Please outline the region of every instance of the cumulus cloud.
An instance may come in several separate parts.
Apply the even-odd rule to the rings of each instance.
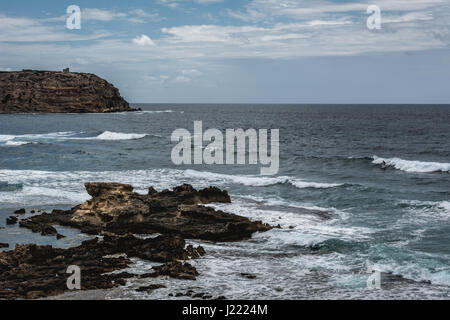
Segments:
[[[137,37],[133,39],[133,43],[134,43],[140,46],[154,46],[155,44],[151,38],[146,35],[140,35],[142,36],[137,36]]]
[[[413,51],[446,48],[450,43],[448,23],[450,16],[449,7],[436,0],[393,0],[388,2],[379,0],[379,4],[391,9],[382,10],[382,29],[374,32],[367,29],[365,21],[368,15],[365,10],[358,11],[361,7],[360,3],[320,1],[304,0],[301,7],[299,1],[254,0],[240,11],[233,11],[233,14],[240,14],[247,23],[239,23],[227,25],[217,23],[211,24],[171,25],[166,20],[157,41],[144,34],[137,36],[128,34],[114,37],[107,31],[86,32],[82,34],[67,31],[36,19],[4,16],[0,14],[0,49],[2,53],[0,61],[0,65],[16,65],[15,58],[22,57],[24,62],[33,59],[32,53],[38,52],[48,55],[49,60],[63,60],[73,55],[79,64],[94,64],[99,61],[139,63],[157,60],[169,65],[174,62],[184,59],[196,60],[200,70],[204,68],[202,64],[206,61],[242,58],[289,59],[312,56],[349,55],[383,52]],[[107,20],[114,19],[128,19],[132,17],[149,17],[153,14],[139,9],[133,9],[124,14],[94,10],[90,10],[90,18]],[[189,81],[200,75],[198,68],[187,68],[180,63],[172,74],[172,80],[176,80],[175,74],[181,77],[178,81]],[[95,40],[80,46],[69,43],[75,40]],[[31,44],[19,46],[15,42],[50,42],[46,44]],[[260,23],[254,21],[265,15],[267,19]],[[147,47],[152,47],[150,56]],[[51,43],[63,40],[65,43]],[[130,39],[134,45],[130,47]]]

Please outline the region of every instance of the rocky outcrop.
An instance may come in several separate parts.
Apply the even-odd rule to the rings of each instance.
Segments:
[[[228,192],[212,187],[198,191],[190,185],[183,185],[170,190],[158,192],[151,187],[148,194],[144,195],[133,192],[133,186],[116,183],[85,183],[86,190],[93,198],[67,211],[54,210],[51,214],[46,213],[28,218],[20,221],[20,226],[25,227],[37,232],[48,230],[50,225],[55,224],[77,228],[88,234],[102,234],[107,233],[124,234],[128,233],[143,234],[159,233],[180,235],[184,238],[209,240],[214,241],[234,241],[249,238],[254,232],[271,230],[271,226],[258,221],[254,222],[244,217],[219,211],[202,205],[214,202],[227,203],[231,202]]]
[[[79,267],[81,272],[81,290],[106,289],[125,284],[127,278],[139,277],[128,272],[110,273],[128,267],[131,263],[130,257],[138,257],[142,259],[164,263],[159,267],[154,267],[155,271],[148,276],[155,277],[162,275],[183,279],[192,279],[198,273],[193,266],[179,261],[192,258],[192,250],[196,252],[195,256],[199,256],[204,250],[200,247],[196,249],[185,250],[185,241],[177,236],[159,236],[155,238],[140,239],[130,235],[123,236],[105,236],[102,241],[97,238],[83,242],[80,246],[67,249],[60,249],[49,246],[39,246],[34,244],[16,245],[14,250],[0,253],[0,299],[28,298],[32,299],[61,293],[68,290],[67,285],[67,280],[70,275],[66,273],[69,266],[74,265]]]
[[[85,184],[86,190],[93,198],[67,211],[57,210],[32,216],[19,221],[20,226],[45,235],[54,235],[61,237],[53,225],[69,226],[79,229],[83,232],[103,236],[103,240],[89,240],[74,248],[58,249],[50,246],[26,245],[16,245],[14,250],[0,253],[0,299],[35,298],[58,294],[68,290],[66,284],[68,266],[75,265],[80,267],[82,274],[82,290],[105,289],[125,284],[127,278],[168,277],[194,281],[199,274],[194,266],[185,261],[199,258],[207,252],[200,246],[186,245],[185,238],[202,239],[214,241],[235,241],[251,237],[254,232],[269,230],[273,227],[258,221],[254,222],[244,217],[215,210],[203,205],[214,202],[228,203],[232,201],[227,192],[214,187],[198,190],[187,184],[168,190],[158,192],[151,187],[146,195],[133,192],[133,186],[124,184],[95,182]],[[148,274],[134,275],[126,272],[110,273],[129,267],[132,257],[163,263],[158,266],[153,266]],[[163,234],[153,238],[138,238],[131,234],[155,234]],[[157,287],[141,287],[141,291],[151,291]]]
[[[19,72],[0,72],[0,114],[11,113],[94,113],[113,112],[132,111],[129,105],[120,95],[119,90],[105,80],[93,74],[83,73],[75,73],[65,70],[62,72],[46,71],[24,70]]]

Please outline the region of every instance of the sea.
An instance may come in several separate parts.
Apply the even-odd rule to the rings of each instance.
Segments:
[[[58,227],[59,232],[68,237],[60,240],[6,224],[5,219],[18,209],[37,210],[68,209],[90,198],[83,185],[89,181],[110,181],[132,184],[136,192],[145,193],[150,185],[161,191],[187,182],[197,188],[215,186],[227,190],[232,198],[232,204],[209,204],[214,208],[280,226],[268,232],[254,234],[252,238],[244,241],[225,243],[187,240],[194,245],[202,245],[208,253],[202,258],[191,262],[201,274],[196,281],[169,279],[130,279],[125,286],[103,292],[108,299],[180,299],[168,294],[190,290],[236,299],[450,299],[450,105],[335,105],[217,104],[133,104],[143,110],[136,112],[101,114],[28,114],[0,115],[0,242],[8,242],[11,250],[18,243],[50,244],[56,247],[71,247],[90,237],[73,229]],[[279,172],[273,176],[260,176],[260,165],[175,165],[170,158],[175,143],[171,141],[172,131],[182,128],[194,133],[194,121],[201,121],[204,129],[279,129]],[[137,274],[148,272],[155,263],[133,258],[133,263],[128,270]],[[153,283],[163,284],[167,287],[147,293],[134,290]],[[379,288],[367,284],[376,273],[381,275]]]

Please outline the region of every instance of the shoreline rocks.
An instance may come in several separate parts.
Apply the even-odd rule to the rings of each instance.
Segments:
[[[129,105],[121,96],[118,89],[105,80],[93,74],[85,73],[74,73],[67,69],[61,72],[51,71],[25,70],[14,72],[0,72],[0,114],[23,113],[98,113],[113,112],[134,111]]]
[[[148,194],[144,195],[133,192],[133,186],[124,184],[95,182],[85,184],[86,190],[93,198],[67,211],[53,210],[50,214],[46,213],[21,220],[19,225],[35,232],[41,232],[49,229],[53,225],[67,226],[79,229],[86,234],[97,235],[105,233],[124,234],[128,233],[143,234],[159,233],[164,234],[175,234],[188,239],[197,239],[215,241],[236,241],[250,238],[253,233],[272,229],[272,227],[259,221],[254,222],[244,217],[223,212],[203,205],[214,202],[225,203],[231,202],[228,192],[212,187],[197,191],[190,185],[186,184],[172,189],[159,192],[151,188]]]
[[[202,246],[186,245],[185,239],[197,239],[213,241],[236,241],[248,238],[255,232],[269,231],[272,227],[259,221],[254,222],[244,217],[219,211],[203,205],[214,202],[228,203],[232,201],[227,192],[214,187],[198,190],[187,184],[169,190],[157,191],[151,187],[146,195],[135,193],[132,186],[123,184],[94,182],[85,184],[86,190],[93,198],[67,211],[57,210],[21,219],[18,226],[46,235],[59,235],[53,225],[67,226],[79,229],[81,232],[103,236],[102,241],[97,237],[92,240],[85,241],[78,247],[61,249],[33,244],[17,245],[14,250],[0,252],[0,299],[14,299],[21,298],[34,299],[60,294],[68,291],[66,281],[69,276],[66,271],[71,264],[81,268],[81,290],[107,289],[126,284],[126,279],[134,277],[141,278],[161,276],[194,281],[199,274],[195,267],[186,261],[192,259],[197,259],[206,254]],[[163,264],[151,268],[150,272],[140,275],[131,274],[127,272],[113,273],[130,266],[132,257]],[[154,238],[138,238],[132,234],[156,234],[161,234]],[[157,287],[142,287],[141,291],[152,291]]]
[[[168,236],[162,235],[155,238],[139,239],[132,235],[123,236],[105,236],[101,241],[97,238],[85,241],[78,247],[66,249],[60,249],[49,246],[39,246],[34,244],[18,245],[12,251],[0,252],[0,299],[6,299],[27,298],[31,299],[58,294],[68,291],[66,281],[69,276],[66,272],[69,265],[79,266],[81,270],[81,289],[84,290],[112,288],[126,283],[125,279],[138,276],[126,272],[118,273],[110,273],[128,267],[131,263],[130,257],[137,257],[149,261],[178,264],[180,260],[186,260],[190,258],[189,252],[185,250],[185,241],[177,236]],[[180,268],[171,268],[169,275],[173,277],[185,278],[186,269]],[[192,266],[190,272],[197,272]],[[160,276],[156,273],[153,277]]]

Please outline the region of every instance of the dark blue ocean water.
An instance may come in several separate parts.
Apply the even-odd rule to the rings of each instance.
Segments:
[[[196,284],[167,280],[169,288],[154,292],[151,298],[166,298],[171,286],[199,286],[217,294],[237,298],[450,298],[450,106],[416,105],[412,106],[384,105],[192,105],[153,104],[139,106],[145,111],[133,113],[95,114],[0,115],[0,227],[0,242],[36,242],[62,246],[72,245],[83,238],[74,231],[64,230],[69,238],[59,242],[50,237],[42,237],[13,226],[6,227],[4,221],[16,208],[68,208],[89,198],[82,187],[85,181],[115,181],[133,184],[137,191],[145,191],[150,184],[161,190],[182,183],[190,183],[197,187],[215,185],[228,190],[234,200],[232,205],[216,205],[222,209],[284,227],[254,236],[251,240],[232,244],[205,244],[209,255],[195,263],[201,274]],[[276,176],[259,176],[260,166],[242,165],[206,165],[176,166],[171,161],[171,132],[180,127],[193,132],[194,120],[203,120],[203,129],[214,128],[221,130],[236,128],[280,129],[280,170]],[[400,275],[417,282],[400,283],[381,290],[366,289],[369,266]],[[144,294],[125,289],[110,292],[112,298],[148,298]],[[329,212],[331,220],[324,220],[308,209]],[[145,272],[149,265],[136,260],[135,270]],[[258,276],[252,280],[242,278],[240,272],[250,272]],[[380,168],[383,160],[389,166],[385,169]],[[419,282],[424,280],[431,281],[431,286]]]

